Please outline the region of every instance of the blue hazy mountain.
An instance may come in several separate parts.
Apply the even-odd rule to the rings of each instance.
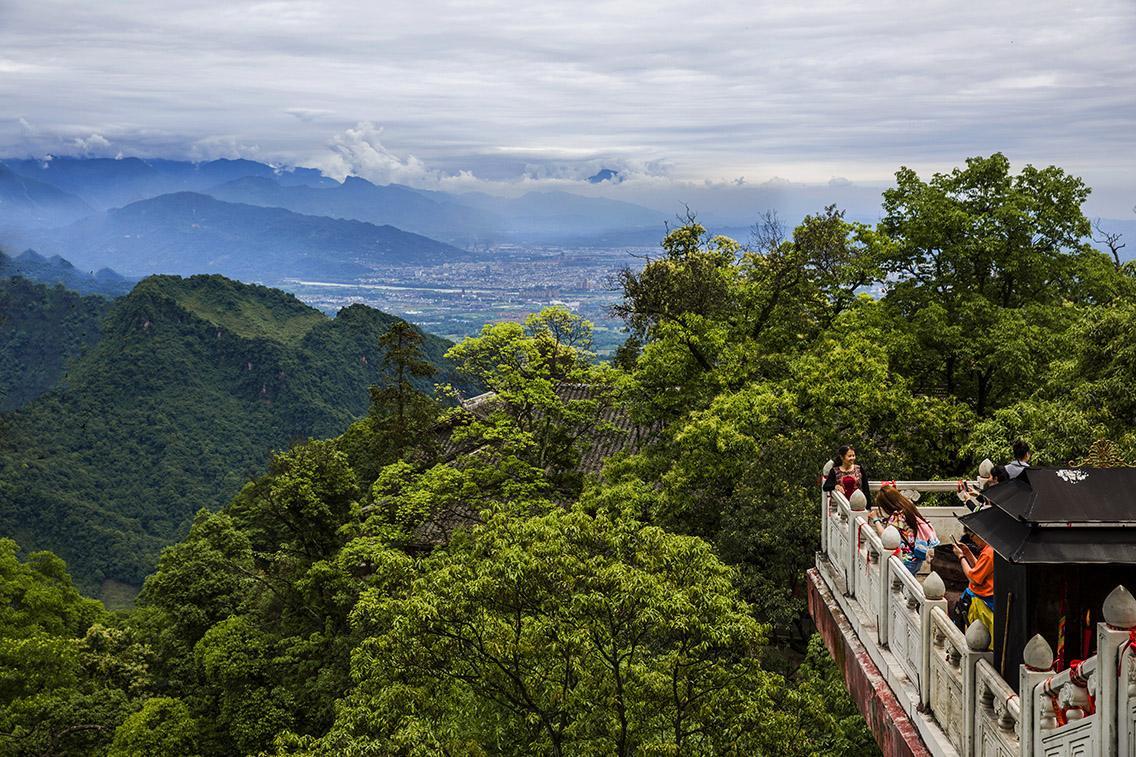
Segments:
[[[0,228],[32,226],[50,226],[68,223],[93,212],[92,208],[80,198],[48,183],[24,176],[0,164]]]
[[[246,176],[207,190],[207,194],[224,201],[283,208],[305,214],[358,220],[379,225],[389,224],[404,230],[424,234],[440,240],[466,242],[491,236],[504,225],[501,220],[486,212],[458,204],[443,194],[441,201],[402,185],[379,186],[358,177],[349,177],[341,184],[328,179],[326,186],[289,185],[279,176]]]
[[[654,229],[661,233],[668,218],[666,214],[636,204],[602,198],[585,197],[561,191],[545,192],[530,192],[516,198],[505,198],[479,193],[449,195],[454,202],[494,214],[504,220],[506,235],[519,239],[550,240],[588,236],[617,230]]]
[[[290,277],[313,277],[347,281],[372,270],[372,264],[432,265],[469,257],[467,252],[435,240],[388,226],[296,213],[283,209],[224,202],[202,194],[183,192],[160,196],[101,213],[40,236],[36,245],[40,250],[65,252],[79,267],[111,267],[127,275],[219,273],[234,278],[255,281],[275,281]]]
[[[4,160],[3,165],[18,175],[47,184],[79,197],[98,210],[120,207],[132,202],[178,191],[197,191],[248,176],[276,178],[285,183],[319,186],[331,181],[314,169],[280,170],[256,161],[222,159],[198,163],[172,160],[160,160],[56,157],[49,160],[29,159]]]
[[[52,285],[58,284],[81,294],[96,294],[113,297],[128,293],[135,282],[108,268],[102,268],[96,271],[84,271],[77,268],[67,260],[57,255],[46,257],[32,250],[27,250],[13,258],[0,251],[0,278],[19,276],[41,284]]]
[[[623,180],[619,172],[612,169],[602,168],[595,174],[587,178],[587,182],[594,184],[602,183],[606,181],[612,183],[619,183]]]

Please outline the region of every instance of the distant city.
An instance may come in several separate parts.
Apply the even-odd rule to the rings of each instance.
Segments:
[[[626,337],[622,321],[612,318],[608,310],[621,296],[614,286],[614,277],[622,268],[642,269],[647,255],[658,253],[658,247],[575,247],[508,244],[493,247],[469,261],[449,262],[432,266],[390,265],[373,267],[373,273],[352,283],[290,278],[277,285],[330,315],[349,304],[362,303],[402,317],[428,331],[456,341],[479,332],[484,324],[502,321],[523,321],[527,315],[550,305],[562,305],[590,320],[595,328],[595,351],[602,357],[609,356]]]

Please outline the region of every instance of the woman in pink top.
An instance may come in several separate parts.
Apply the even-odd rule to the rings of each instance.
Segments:
[[[839,487],[846,498],[850,498],[855,491],[859,488],[870,502],[870,493],[868,479],[863,467],[856,460],[856,451],[851,445],[841,445],[833,459],[833,466],[827,475],[822,487],[823,491],[833,491]]]

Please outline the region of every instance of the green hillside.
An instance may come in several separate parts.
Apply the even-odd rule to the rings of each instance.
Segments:
[[[218,508],[232,497],[249,477],[262,468],[271,451],[286,448],[292,441],[339,434],[369,407],[368,385],[382,381],[384,365],[378,338],[397,318],[362,306],[351,306],[332,320],[282,292],[209,275],[190,278],[151,277],[110,306],[101,325],[103,338],[75,362],[58,388],[17,412],[0,417],[0,533],[12,536],[26,549],[49,549],[66,558],[82,588],[94,592],[106,578],[137,585],[154,566],[159,549],[183,536],[192,514],[202,507]],[[439,365],[448,342],[427,336],[425,346],[429,359]]]
[[[97,342],[100,335],[100,323],[110,306],[110,301],[99,296],[83,296],[60,286],[46,286],[21,277],[0,278],[0,413],[19,408],[52,388],[63,376],[67,363]]]

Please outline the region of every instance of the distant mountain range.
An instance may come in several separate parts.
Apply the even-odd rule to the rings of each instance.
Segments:
[[[81,271],[68,261],[57,255],[47,258],[32,250],[27,250],[17,256],[11,258],[0,250],[0,279],[7,277],[20,276],[35,282],[51,285],[58,284],[81,294],[98,294],[114,297],[127,293],[137,283],[108,268],[102,268],[93,272]]]
[[[179,191],[199,191],[231,181],[249,176],[273,178],[287,184],[300,184],[312,186],[332,186],[334,182],[313,169],[279,170],[271,166],[253,161],[224,159],[198,163],[182,161],[160,160],[56,157],[49,160],[27,159],[12,159],[0,161],[0,165],[19,175],[54,187],[81,198],[95,210],[104,210],[122,206],[136,201]]]
[[[58,204],[69,198],[68,213],[40,214],[42,225],[59,225],[95,211],[105,211],[163,195],[189,191],[208,194],[222,201],[288,209],[299,213],[388,225],[461,245],[480,244],[523,239],[553,240],[567,233],[573,237],[613,231],[661,227],[668,214],[630,203],[558,192],[532,192],[516,198],[503,198],[477,193],[455,194],[414,189],[398,185],[379,186],[354,176],[339,183],[310,168],[283,169],[249,160],[217,160],[199,163],[163,160],[82,158],[12,159],[0,161],[0,170],[43,191],[55,190]],[[595,183],[619,183],[619,173],[606,168],[592,177]],[[0,195],[19,197],[22,190],[5,193],[0,181]]]
[[[338,182],[311,168],[282,168],[248,160],[217,160],[199,163],[150,159],[55,158],[0,160],[0,247],[64,254],[82,268],[112,267],[126,274],[219,272],[240,278],[274,282],[285,276],[353,280],[376,262],[426,266],[459,258],[460,250],[484,250],[503,243],[578,246],[656,245],[676,216],[638,204],[559,191],[531,192],[515,197],[420,190],[398,185],[379,186],[355,176]],[[849,215],[873,223],[877,217],[862,208],[878,206],[880,189],[838,182],[822,186],[769,182],[757,185],[693,185],[683,190],[642,188],[646,201],[663,208],[683,199],[710,228],[745,227],[767,209],[776,208],[791,222],[834,201],[862,209]],[[1133,221],[1104,219],[1106,228],[1120,229],[1130,241],[1123,253],[1128,260],[1136,255]],[[606,167],[587,179],[591,185],[619,184],[624,176]]]
[[[64,252],[80,266],[108,265],[128,275],[144,275],[157,272],[185,275],[206,272],[247,280],[278,281],[287,277],[327,277],[337,280],[350,280],[372,271],[372,264],[430,265],[469,258],[469,253],[449,245],[390,226],[378,226],[358,221],[299,214],[283,209],[224,202],[202,194],[183,192],[158,196],[86,218],[61,229],[35,236],[39,249]]]
[[[0,231],[28,226],[34,227],[64,224],[92,213],[94,209],[81,199],[48,183],[16,173],[0,163]]]
[[[0,534],[15,538],[26,550],[50,549],[63,556],[84,589],[97,592],[101,580],[111,579],[135,585],[154,567],[159,549],[183,536],[193,514],[202,507],[216,508],[229,501],[249,477],[261,471],[271,450],[286,448],[293,440],[337,435],[368,410],[368,386],[389,379],[378,339],[396,318],[360,305],[347,307],[332,319],[278,290],[235,282],[218,276],[158,277],[142,280],[131,293],[110,303],[11,278],[0,292],[1,311],[18,317],[5,323],[0,348],[22,349],[19,360],[32,358],[29,346],[74,359],[54,388],[15,412],[0,415]],[[426,334],[425,355],[441,370],[436,379],[468,389],[441,357],[450,343]],[[38,334],[12,344],[7,338],[32,329]]]
[[[205,190],[208,194],[220,200],[269,207],[278,207],[309,215],[358,220],[378,225],[389,225],[442,240],[464,243],[494,236],[505,225],[503,220],[490,213],[463,205],[445,198],[435,199],[412,189],[399,185],[379,186],[355,177],[349,177],[342,183],[327,188],[284,184],[276,177],[248,176]]]

